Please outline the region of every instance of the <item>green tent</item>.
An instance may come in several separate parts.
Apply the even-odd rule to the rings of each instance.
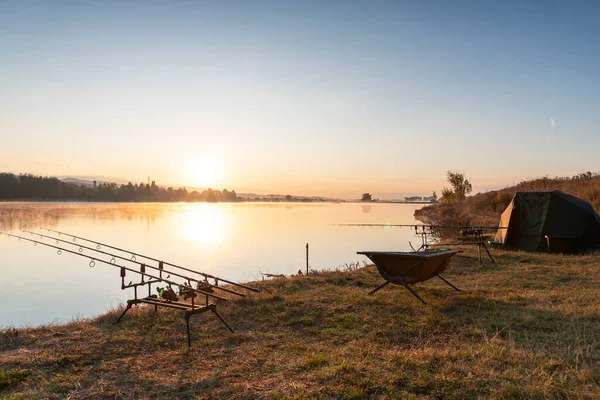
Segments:
[[[547,191],[517,192],[509,205],[501,216],[500,225],[509,229],[500,229],[496,235],[495,240],[502,243],[505,248],[529,251],[568,253],[596,248],[600,245],[600,217],[589,203],[576,197],[568,195],[560,191]]]

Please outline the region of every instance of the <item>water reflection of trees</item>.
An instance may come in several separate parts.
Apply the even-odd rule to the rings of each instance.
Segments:
[[[96,220],[125,220],[133,222],[141,222],[153,224],[158,219],[175,211],[179,205],[153,204],[148,205],[142,204],[76,204],[0,203],[0,230],[14,230],[33,229],[41,227],[56,227],[62,219],[81,218]]]

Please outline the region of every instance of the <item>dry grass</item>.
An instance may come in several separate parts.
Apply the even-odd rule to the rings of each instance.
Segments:
[[[0,390],[0,394],[9,398],[360,398],[587,398],[600,396],[600,262],[597,256],[569,256],[496,251],[498,264],[478,265],[473,248],[455,257],[446,276],[465,292],[457,293],[437,279],[414,286],[431,305],[422,305],[405,290],[394,285],[368,297],[367,292],[382,281],[373,266],[353,271],[323,273],[255,283],[265,289],[260,295],[222,305],[221,312],[238,331],[230,335],[214,316],[207,314],[192,318],[193,348],[187,352],[184,319],[176,312],[137,309],[129,313],[119,325],[114,325],[119,309],[95,319],[54,326],[0,331],[0,371],[21,377]]]

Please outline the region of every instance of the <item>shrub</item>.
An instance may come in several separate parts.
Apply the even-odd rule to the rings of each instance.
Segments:
[[[10,371],[0,371],[0,389],[2,389],[19,383],[26,379],[30,373],[26,370],[17,369]]]

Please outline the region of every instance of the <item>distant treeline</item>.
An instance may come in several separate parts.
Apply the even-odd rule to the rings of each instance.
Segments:
[[[171,187],[167,188],[157,186],[153,180],[151,184],[134,184],[98,183],[94,182],[92,186],[63,182],[54,177],[45,177],[28,174],[17,175],[9,173],[0,173],[0,200],[75,201],[133,202],[178,202],[182,201],[199,202],[228,202],[239,201],[235,191],[207,189],[201,192],[195,191],[189,192],[184,188],[175,189]]]

